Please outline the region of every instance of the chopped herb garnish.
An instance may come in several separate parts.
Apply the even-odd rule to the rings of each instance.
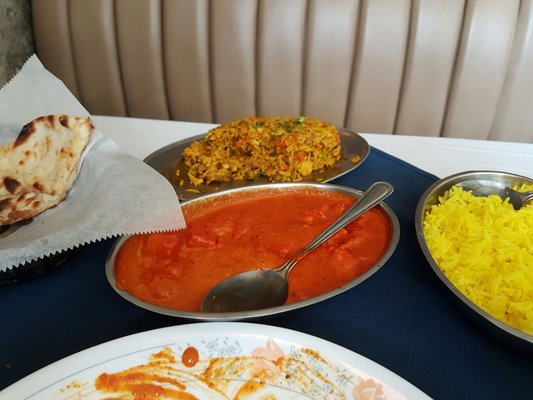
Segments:
[[[301,127],[302,122],[306,119],[305,118],[304,116],[299,116],[296,120],[295,124],[294,122],[294,127],[299,127],[297,128]]]

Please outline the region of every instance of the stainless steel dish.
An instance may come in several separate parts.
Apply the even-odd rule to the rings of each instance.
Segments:
[[[183,311],[161,307],[143,301],[122,290],[117,288],[115,279],[114,266],[116,255],[129,236],[121,237],[112,247],[107,258],[105,267],[106,275],[111,285],[120,296],[140,307],[161,314],[194,320],[217,321],[243,320],[261,318],[288,312],[320,302],[351,289],[368,278],[380,269],[393,253],[399,240],[400,226],[396,215],[384,202],[379,206],[389,218],[392,228],[392,235],[389,247],[377,263],[364,273],[341,287],[318,296],[299,302],[266,309],[226,313],[208,313]],[[250,191],[267,190],[289,190],[316,189],[341,193],[357,198],[363,195],[361,191],[339,185],[310,183],[273,183],[269,184],[243,187],[225,191],[182,202],[182,208],[214,198],[220,198]]]
[[[267,184],[270,182],[265,178],[259,177],[252,180],[242,180],[227,182],[222,182],[195,186],[190,183],[187,174],[188,168],[183,162],[182,151],[194,141],[203,139],[206,134],[202,134],[173,143],[172,143],[154,152],[146,157],[144,161],[161,174],[172,184],[180,200],[187,200],[208,194],[244,186],[251,186],[259,184]],[[325,183],[341,176],[353,170],[363,163],[368,156],[370,147],[366,140],[356,133],[342,128],[338,128],[341,143],[342,157],[338,162],[323,171],[313,172],[305,181]],[[175,174],[179,170],[179,177]],[[183,179],[183,185],[179,183]]]
[[[512,327],[497,319],[476,305],[457,289],[441,270],[429,251],[423,231],[423,219],[425,214],[431,206],[438,203],[438,198],[453,186],[465,181],[492,181],[501,182],[509,186],[524,184],[533,184],[533,180],[523,176],[497,171],[466,171],[438,180],[425,191],[418,203],[415,215],[415,227],[419,244],[433,271],[450,291],[452,295],[474,320],[479,325],[494,337],[522,350],[526,349],[533,354],[533,336]]]

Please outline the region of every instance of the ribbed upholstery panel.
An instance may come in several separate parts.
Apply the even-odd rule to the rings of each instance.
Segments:
[[[466,136],[472,138],[487,139],[495,117],[495,113],[507,71],[518,14],[519,0],[470,0],[467,5],[462,37],[449,100],[449,105],[443,129],[443,136],[452,137],[461,137]]]
[[[344,126],[355,46],[355,42],[358,20],[359,1],[347,0],[311,0],[309,4],[307,32],[307,52],[305,59],[303,98],[303,110],[302,114],[326,120],[340,126]]]
[[[350,100],[346,124],[350,128],[367,132],[393,133],[405,61],[410,17],[410,0],[365,0],[363,3],[358,42]]]
[[[126,102],[129,114],[138,117],[165,119],[169,118],[165,93],[165,86],[163,70],[161,23],[161,10],[160,3],[149,0],[136,0],[133,7],[131,0],[115,0],[115,15],[118,49]]]
[[[33,26],[36,44],[36,48],[42,62],[46,65],[48,69],[62,80],[75,96],[79,97],[78,85],[76,75],[76,68],[74,64],[74,57],[72,51],[71,39],[67,6],[67,0],[32,0],[32,6]]]
[[[65,83],[91,113],[205,122],[224,122],[252,115],[305,115],[324,119],[360,132],[457,137],[533,142],[533,0],[123,0],[32,0],[32,13],[38,55],[45,65]]]
[[[170,119],[190,121],[213,121],[213,117],[210,82],[209,26],[210,22],[209,13],[209,0],[162,0],[163,61],[170,116]]]
[[[257,83],[258,88],[257,97],[257,114],[262,115],[297,115],[301,113],[302,105],[303,76],[305,36],[307,5],[305,0],[269,0],[260,2],[257,41],[257,66],[258,70]]]
[[[432,1],[414,0],[413,5],[407,59],[395,131],[398,134],[418,134],[428,136],[439,136],[447,104],[447,99],[461,31],[465,0]]]
[[[512,54],[503,91],[500,97],[495,120],[490,133],[490,139],[516,141],[533,142],[533,0],[521,0],[520,5],[520,10]]]
[[[68,16],[71,26],[70,33],[72,37],[72,45],[77,72],[79,92],[83,104],[94,114],[109,114],[123,116],[127,115],[122,84],[122,77],[116,43],[114,13],[114,3],[108,0],[68,0]]]
[[[211,70],[213,97],[215,108],[214,120],[218,122],[225,122],[255,114],[256,77],[255,72],[256,30],[257,2],[250,0],[217,0],[211,2],[211,51],[212,57]]]

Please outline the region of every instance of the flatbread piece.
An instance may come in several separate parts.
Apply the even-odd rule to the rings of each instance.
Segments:
[[[50,208],[54,207],[64,199],[76,179],[81,154],[89,141],[94,128],[89,118],[80,118],[64,115],[50,115],[38,118],[25,125],[17,137],[13,142],[0,146],[0,226],[12,224],[19,221],[31,218]]]

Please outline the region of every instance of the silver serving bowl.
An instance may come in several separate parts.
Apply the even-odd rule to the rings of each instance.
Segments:
[[[438,203],[438,198],[453,186],[465,181],[477,180],[502,182],[508,186],[523,184],[533,184],[533,180],[526,177],[509,173],[496,171],[466,171],[438,180],[425,191],[418,203],[415,215],[415,227],[419,244],[433,271],[450,291],[453,296],[472,319],[487,332],[498,339],[518,349],[533,353],[533,336],[517,329],[497,319],[479,307],[466,297],[444,274],[432,256],[427,245],[423,229],[423,219],[425,214],[431,206]]]
[[[265,309],[226,313],[210,313],[183,311],[157,306],[141,300],[127,292],[117,288],[114,269],[115,259],[121,247],[130,236],[122,237],[114,243],[106,259],[105,271],[110,284],[120,296],[140,307],[161,314],[188,319],[210,321],[222,321],[256,319],[284,313],[305,307],[320,302],[351,289],[368,278],[380,269],[393,253],[399,240],[400,230],[398,219],[392,210],[382,202],[379,206],[389,218],[392,228],[392,235],[389,246],[377,263],[364,273],[341,287],[303,301]],[[190,200],[180,203],[184,208],[210,199],[255,191],[289,190],[316,189],[341,193],[357,198],[363,195],[361,191],[339,185],[312,183],[273,183],[232,189]]]

